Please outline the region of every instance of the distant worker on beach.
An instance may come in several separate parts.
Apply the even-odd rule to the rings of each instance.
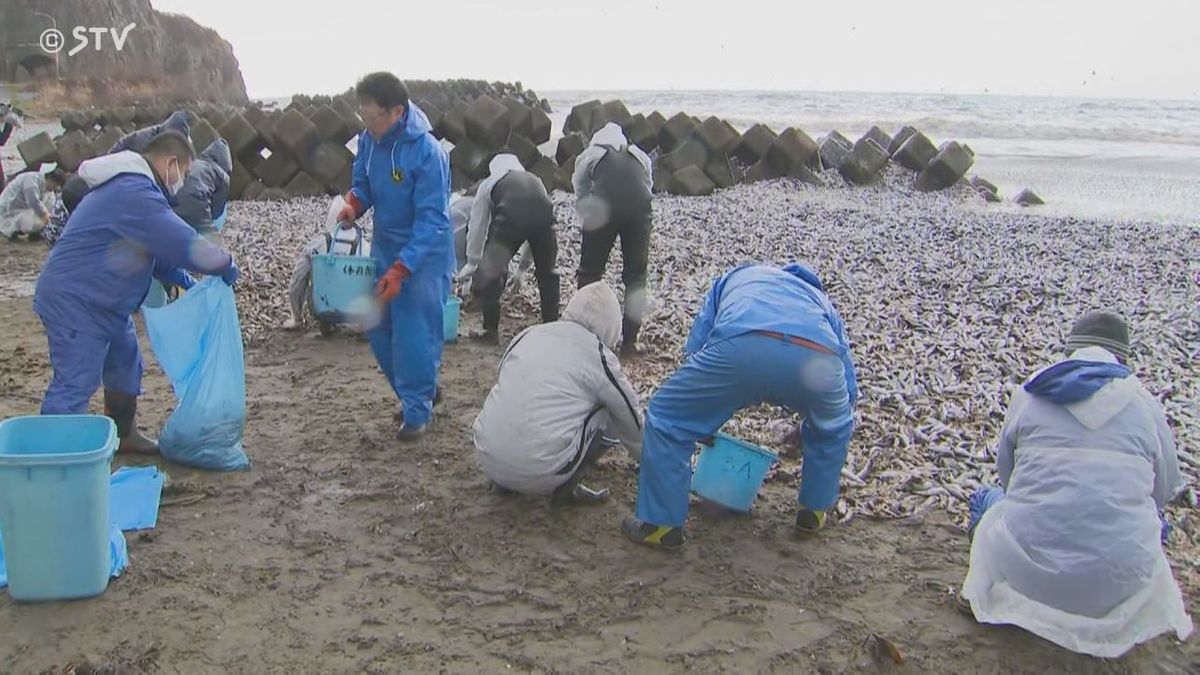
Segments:
[[[366,132],[360,134],[352,172],[352,189],[344,196],[347,203],[339,217],[346,229],[352,228],[360,215],[373,208],[374,233],[371,253],[376,262],[376,295],[383,307],[381,322],[367,333],[371,348],[390,386],[401,401],[403,420],[398,436],[401,441],[414,441],[426,435],[431,419],[443,349],[444,305],[449,296],[455,265],[449,206],[450,174],[448,155],[431,133],[432,128],[424,112],[409,100],[408,88],[392,73],[379,72],[366,75],[355,87]]]
[[[20,114],[7,102],[0,102],[0,146],[4,146],[10,138],[14,130],[23,126],[23,121]],[[6,186],[6,180],[2,164],[0,164],[0,191]]]
[[[593,491],[580,482],[590,467],[619,441],[635,459],[641,455],[642,421],[638,395],[626,378],[613,351],[619,339],[620,307],[614,291],[605,283],[596,283],[579,290],[567,305],[562,320],[530,327],[513,339],[499,364],[497,384],[492,388],[473,426],[476,460],[486,476],[502,490],[534,495],[550,495],[553,504],[596,503],[606,500],[608,490]]]
[[[71,224],[52,250],[37,281],[33,305],[46,329],[53,376],[41,407],[42,414],[84,414],[95,390],[103,384],[105,412],[116,422],[121,452],[157,452],[157,444],[140,433],[136,426],[137,399],[141,392],[143,365],[131,316],[144,301],[153,277],[169,285],[188,287],[192,283],[184,270],[220,277],[232,286],[240,274],[230,255],[199,236],[171,210],[167,197],[180,189],[195,154],[188,139],[175,132],[165,132],[147,144],[144,154],[126,151],[85,161],[78,170],[94,187],[72,216]]]
[[[32,238],[39,237],[50,222],[51,217],[50,206],[53,202],[54,196],[61,188],[66,179],[66,175],[53,164],[46,164],[37,171],[27,171],[16,175],[0,193],[0,234],[11,240],[21,235]]]
[[[1103,658],[1116,658],[1137,644],[1172,631],[1183,641],[1193,628],[1161,543],[1167,531],[1158,513],[1186,487],[1179,468],[1174,439],[1161,406],[1130,370],[1129,328],[1118,314],[1091,311],[1076,322],[1065,344],[1066,359],[1035,373],[1022,387],[1014,391],[997,447],[997,470],[1002,488],[979,490],[970,499],[972,546],[968,573],[960,599],[981,623],[1016,625],[1069,650]]]
[[[685,346],[686,361],[651,398],[646,418],[636,515],[623,523],[624,534],[634,542],[671,549],[683,545],[691,474],[691,459],[697,443],[710,438],[740,409],[763,403],[787,407],[805,417],[800,432],[804,454],[796,527],[798,534],[813,535],[825,525],[827,510],[837,501],[840,477],[853,429],[853,407],[857,397],[856,375],[843,323],[813,271],[794,263],[783,268],[751,264],[735,268],[715,282],[695,320]]]
[[[540,178],[524,170],[514,154],[500,154],[491,161],[489,177],[482,182],[474,198],[467,233],[466,264],[457,276],[459,282],[471,279],[471,291],[482,300],[483,330],[467,336],[491,344],[499,344],[499,326],[502,296],[508,277],[509,266],[515,254],[527,243],[532,254],[540,298],[542,323],[551,323],[559,318],[560,280],[555,268],[558,252],[553,205]]]
[[[637,146],[629,144],[621,128],[616,123],[609,123],[594,133],[589,147],[577,158],[573,180],[582,232],[581,258],[577,275],[577,286],[581,288],[603,278],[615,239],[620,238],[623,264],[622,274],[625,298],[621,353],[623,357],[637,355],[637,339],[648,300],[646,290],[651,228],[652,169],[649,157]]]
[[[451,219],[454,232],[454,242],[456,262],[456,275],[467,265],[467,235],[471,212],[475,199],[473,193],[453,198],[451,202]],[[513,274],[509,282],[509,288],[514,292],[519,292],[523,284],[523,276],[534,264],[529,242],[525,242],[520,249],[517,274]],[[471,279],[467,278],[459,287],[463,294],[469,295]]]

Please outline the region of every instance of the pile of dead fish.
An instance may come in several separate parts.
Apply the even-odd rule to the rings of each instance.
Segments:
[[[738,263],[804,261],[821,275],[852,339],[860,386],[856,429],[843,478],[844,496],[837,508],[839,516],[901,517],[941,508],[965,518],[967,497],[975,488],[995,483],[993,450],[1010,394],[1034,370],[1057,359],[1072,322],[1087,309],[1110,308],[1128,317],[1134,334],[1136,373],[1163,405],[1177,440],[1182,468],[1194,485],[1200,470],[1200,377],[1200,310],[1189,261],[1200,259],[1200,230],[1184,226],[1080,220],[987,209],[975,190],[965,184],[939,193],[919,193],[898,168],[891,168],[877,185],[853,190],[817,187],[787,179],[740,186],[703,198],[655,197],[649,309],[642,339],[650,354],[626,367],[645,402],[677,366],[695,312],[714,279]],[[239,288],[245,330],[251,343],[267,336],[286,317],[285,294],[290,268],[303,242],[318,231],[325,209],[321,200],[296,200],[273,204],[234,204],[229,237],[248,278]],[[785,411],[761,408],[742,413],[726,426],[726,432],[777,449],[793,422]],[[565,299],[572,294],[581,238],[572,195],[555,192]],[[1200,525],[1189,508],[1173,509],[1175,546],[1196,546]],[[506,300],[510,312],[526,324],[536,321],[536,284],[527,283],[519,295]],[[619,289],[620,253],[615,246],[608,281]],[[799,467],[786,459],[776,478],[795,482]]]

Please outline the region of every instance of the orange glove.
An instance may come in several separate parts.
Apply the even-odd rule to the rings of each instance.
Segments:
[[[342,229],[350,229],[354,227],[355,221],[359,214],[364,210],[362,204],[353,191],[348,191],[344,197],[346,204],[338,213],[338,220],[341,224]]]
[[[404,264],[400,262],[396,262],[383,275],[377,285],[375,291],[376,296],[382,303],[388,303],[398,295],[401,289],[403,282],[410,276],[410,272]]]

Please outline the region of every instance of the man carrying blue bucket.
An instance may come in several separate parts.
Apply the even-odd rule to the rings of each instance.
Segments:
[[[652,397],[646,417],[636,516],[625,520],[621,530],[636,543],[673,549],[683,545],[691,478],[691,459],[697,443],[714,435],[738,410],[765,402],[789,408],[805,416],[801,432],[804,456],[796,529],[802,535],[813,535],[825,525],[826,512],[837,500],[840,478],[853,428],[853,405],[857,397],[856,376],[843,323],[814,273],[801,265],[792,264],[782,268],[751,264],[735,268],[714,283],[685,344],[686,362]]]
[[[379,325],[367,333],[371,348],[387,380],[402,403],[403,422],[398,435],[402,441],[414,441],[425,435],[431,420],[444,337],[443,308],[449,293],[455,262],[449,211],[450,175],[448,155],[432,135],[430,122],[420,108],[410,103],[407,87],[392,73],[380,72],[367,75],[355,87],[367,132],[360,135],[352,175],[352,188],[345,197],[347,204],[338,218],[348,230],[367,209],[374,209],[374,234],[371,255],[376,260],[377,297],[384,307]]]

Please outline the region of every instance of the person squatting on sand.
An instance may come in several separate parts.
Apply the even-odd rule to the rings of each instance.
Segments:
[[[489,393],[473,426],[474,455],[483,472],[499,489],[534,495],[551,495],[552,503],[594,503],[606,499],[608,490],[593,491],[580,482],[589,468],[619,440],[636,460],[641,454],[642,426],[639,397],[628,381],[614,352],[619,339],[621,308],[613,290],[601,281],[578,290],[567,305],[562,320],[530,327],[513,339],[500,361],[497,383]]]
[[[370,345],[381,370],[403,406],[399,439],[411,442],[424,436],[431,421],[443,348],[444,304],[449,295],[455,264],[449,209],[450,175],[448,155],[431,133],[431,126],[424,112],[409,100],[408,88],[391,73],[379,72],[366,75],[355,87],[367,133],[360,134],[352,172],[352,189],[345,195],[346,205],[339,217],[346,229],[352,228],[357,218],[372,208],[374,228],[371,253],[376,263],[376,296],[384,307],[379,324],[367,332]]]
[[[16,175],[0,193],[0,234],[11,240],[22,234],[30,238],[39,237],[51,221],[50,202],[61,189],[67,177],[55,164],[45,164],[37,171],[27,171]]]
[[[517,251],[527,244],[532,254],[540,297],[542,323],[551,323],[559,318],[560,280],[555,268],[558,250],[553,205],[540,178],[524,170],[514,154],[500,154],[490,162],[490,175],[481,184],[474,198],[466,234],[466,264],[456,277],[460,283],[470,279],[472,292],[482,300],[483,330],[468,337],[498,345],[502,294],[506,285],[510,263]]]
[[[610,253],[616,239],[620,236],[623,267],[621,276],[626,289],[621,352],[623,357],[637,354],[637,339],[647,302],[646,288],[652,218],[651,202],[653,185],[651,160],[639,147],[629,144],[621,128],[616,123],[608,123],[594,134],[588,147],[578,158],[573,176],[577,210],[582,230],[582,246],[576,286],[580,288],[603,278]]]
[[[697,443],[712,436],[739,410],[764,402],[789,408],[805,417],[801,429],[804,458],[796,527],[800,534],[813,535],[825,525],[826,511],[837,501],[840,476],[853,430],[853,407],[857,397],[856,375],[843,323],[814,273],[797,263],[781,268],[750,264],[733,269],[715,282],[695,320],[685,346],[686,361],[652,397],[646,417],[636,516],[623,521],[622,532],[636,543],[667,548],[681,547],[685,540],[683,525],[687,517],[692,455]]]
[[[180,189],[195,154],[187,137],[170,130],[150,141],[143,155],[129,150],[83,162],[79,170],[94,187],[72,216],[71,224],[49,255],[36,284],[33,305],[46,330],[53,376],[42,404],[41,414],[85,414],[92,394],[103,384],[105,412],[116,422],[121,452],[156,452],[157,444],[138,433],[135,420],[144,369],[131,314],[142,304],[154,277],[167,284],[187,288],[193,285],[185,270],[219,276],[232,286],[240,274],[230,255],[201,237],[171,210],[169,198]]]
[[[959,604],[983,623],[1016,625],[1069,650],[1104,658],[1118,657],[1135,645],[1172,630],[1183,641],[1193,627],[1161,544],[1166,529],[1157,514],[1187,486],[1179,468],[1174,439],[1161,406],[1131,371],[1129,329],[1120,315],[1091,311],[1076,322],[1065,345],[1066,359],[1040,370],[1014,392],[997,447],[997,470],[1002,488],[980,490],[971,496],[970,563]]]

